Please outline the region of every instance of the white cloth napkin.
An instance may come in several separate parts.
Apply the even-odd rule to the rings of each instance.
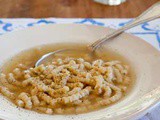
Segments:
[[[132,20],[133,19],[83,19],[85,18],[81,19],[75,18],[76,19],[53,18],[35,19],[30,19],[25,18],[21,19],[17,18],[18,19],[0,19],[0,35],[2,35],[8,32],[24,29],[28,27],[38,26],[40,25],[53,24],[68,23],[85,24],[89,24],[102,26],[114,28],[116,29],[124,25]],[[148,22],[133,28],[127,31],[128,32],[137,36],[141,38],[152,45],[157,49],[160,50],[160,19],[158,19],[151,22]],[[143,117],[140,119],[138,120],[160,120],[160,105],[158,106],[156,106],[153,110],[148,113]]]

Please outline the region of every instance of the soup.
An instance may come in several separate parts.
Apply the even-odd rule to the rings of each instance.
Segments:
[[[47,45],[39,46],[23,51],[17,55],[16,55],[4,63],[1,70],[0,81],[0,92],[19,107],[24,108],[29,110],[33,110],[41,113],[52,114],[75,114],[84,113],[104,108],[120,100],[127,94],[130,89],[133,83],[128,65],[124,58],[117,54],[110,51],[106,51],[102,48],[103,49],[98,50],[96,57],[90,57],[87,50],[85,45],[79,44],[59,44],[55,45]],[[56,54],[50,61],[45,62],[37,67],[34,66],[37,60],[43,55],[50,52],[64,48],[70,48],[75,49],[71,51],[67,51],[63,53]]]

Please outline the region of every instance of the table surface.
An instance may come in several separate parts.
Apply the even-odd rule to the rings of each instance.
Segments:
[[[0,18],[32,18],[30,17],[37,18],[53,17],[70,18],[119,18],[132,18],[137,16],[153,4],[159,1],[160,0],[128,0],[124,3],[118,6],[108,6],[97,3],[92,0],[0,0]]]

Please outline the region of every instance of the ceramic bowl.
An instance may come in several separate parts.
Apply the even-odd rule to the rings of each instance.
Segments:
[[[160,88],[158,88],[160,85],[160,55],[159,51],[143,40],[130,34],[124,33],[117,37],[112,40],[107,41],[103,46],[106,50],[109,49],[116,52],[127,59],[131,65],[131,66],[135,73],[135,82],[133,87],[130,93],[122,100],[104,109],[99,110],[88,113],[76,115],[51,115],[41,114],[31,111],[23,109],[17,107],[7,100],[0,94],[0,118],[8,120],[43,120],[104,120],[131,120],[139,117],[143,115],[155,105],[158,104],[160,97]],[[104,35],[115,30],[112,29],[98,26],[85,25],[75,24],[57,24],[55,25],[49,25],[36,27],[32,27],[24,30],[13,32],[5,34],[0,37],[0,65],[2,65],[4,61],[18,53],[23,50],[25,50],[35,46],[40,45],[54,43],[62,43],[66,42],[79,43],[84,43],[89,44],[100,38]]]

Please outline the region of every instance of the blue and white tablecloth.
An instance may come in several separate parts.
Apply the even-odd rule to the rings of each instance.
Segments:
[[[97,25],[102,26],[114,28],[116,29],[124,25],[132,20],[133,19],[83,19],[72,19],[56,18],[38,19],[28,19],[24,18],[22,19],[16,18],[18,19],[0,19],[0,35],[2,35],[8,32],[24,29],[28,27],[38,26],[40,25],[53,24],[68,23],[87,24]],[[149,43],[159,50],[160,50],[160,19],[158,19],[151,22],[148,22],[133,28],[127,31],[128,32],[133,34],[141,38]],[[157,106],[154,110],[149,113],[148,113],[143,117],[139,120],[160,120],[160,106]]]

